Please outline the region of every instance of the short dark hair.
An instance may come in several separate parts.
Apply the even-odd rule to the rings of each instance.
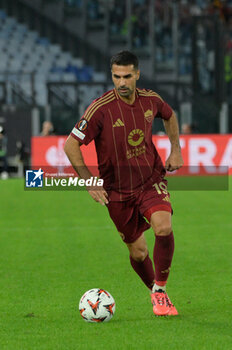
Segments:
[[[136,55],[129,51],[120,51],[120,52],[112,56],[110,63],[110,68],[112,69],[113,64],[125,66],[130,65],[134,65],[134,68],[137,69],[138,69],[138,59]]]

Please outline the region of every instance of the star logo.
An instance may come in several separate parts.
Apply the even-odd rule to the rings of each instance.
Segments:
[[[26,187],[29,188],[36,188],[43,187],[43,175],[44,173],[41,168],[38,170],[27,170],[26,173],[26,179],[25,177],[26,183]]]
[[[44,172],[41,170],[41,167],[38,171],[34,171],[35,176],[34,177],[33,181],[34,181],[39,178],[40,180],[41,178],[41,174],[42,176]]]

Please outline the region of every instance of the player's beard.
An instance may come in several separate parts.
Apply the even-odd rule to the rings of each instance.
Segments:
[[[133,92],[130,88],[126,87],[125,88],[121,87],[122,88],[118,88],[118,92],[120,96],[125,97],[129,97]]]

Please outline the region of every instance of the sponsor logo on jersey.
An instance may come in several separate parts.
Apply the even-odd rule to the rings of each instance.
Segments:
[[[144,132],[140,129],[135,129],[131,131],[128,136],[128,143],[132,146],[137,146],[141,144],[144,139]]]
[[[124,124],[120,118],[119,117],[113,125],[113,127],[119,127],[124,126]]]
[[[152,110],[148,109],[144,114],[145,119],[149,122],[152,122],[153,118],[153,114]]]
[[[80,131],[85,131],[87,129],[88,123],[85,119],[81,119],[78,123],[78,125],[77,126]]]
[[[141,156],[139,155],[145,154],[146,150],[145,145],[141,145],[143,146],[135,147],[132,149],[127,150],[126,157],[127,155],[127,159],[132,159],[130,158]]]

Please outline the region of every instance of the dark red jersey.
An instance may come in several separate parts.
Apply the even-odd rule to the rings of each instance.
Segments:
[[[104,188],[109,192],[109,199],[123,201],[132,197],[137,193],[145,189],[148,183],[154,183],[157,178],[164,176],[165,172],[162,162],[152,141],[152,122],[155,117],[159,117],[167,120],[172,116],[172,108],[157,94],[151,90],[140,89],[136,89],[136,96],[134,104],[130,105],[121,100],[114,88],[103,95],[103,96],[93,101],[86,111],[81,119],[75,126],[71,133],[72,136],[85,145],[94,139],[97,153],[99,172],[100,176],[104,181]]]

